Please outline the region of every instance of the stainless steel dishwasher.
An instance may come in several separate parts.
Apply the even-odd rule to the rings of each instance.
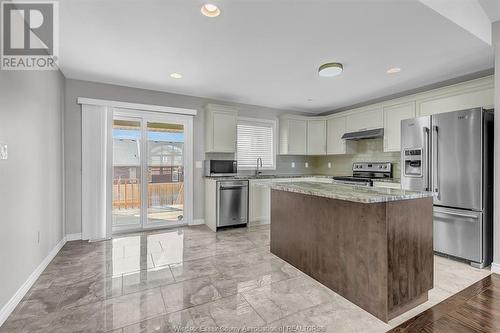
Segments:
[[[248,220],[248,180],[225,180],[223,181],[217,181],[217,201],[216,224],[217,227],[221,227],[247,224]]]

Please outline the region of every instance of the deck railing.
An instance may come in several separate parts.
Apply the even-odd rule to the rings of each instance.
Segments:
[[[183,182],[171,182],[167,183],[149,183],[147,197],[148,203],[148,207],[174,205],[182,205],[184,196],[183,193]],[[140,185],[138,179],[122,179],[113,181],[113,209],[127,209],[140,208]]]

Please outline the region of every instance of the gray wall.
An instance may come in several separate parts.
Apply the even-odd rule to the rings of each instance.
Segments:
[[[1,71],[0,72],[0,141],[9,145],[9,160],[0,160],[0,205],[2,230],[0,236],[0,308],[2,308],[55,246],[62,240],[64,234],[63,225],[63,190],[62,125],[64,90],[64,78],[59,72],[49,71]],[[38,242],[38,232],[40,232],[40,242]]]
[[[66,212],[66,234],[81,233],[81,108],[76,102],[78,97],[83,97],[112,100],[135,103],[154,104],[173,107],[181,107],[199,110],[198,114],[194,119],[194,161],[201,161],[205,160],[204,145],[204,106],[209,103],[233,105],[238,107],[240,115],[246,117],[254,117],[271,119],[286,111],[257,106],[230,103],[202,98],[119,86],[78,80],[66,79],[65,120],[64,124],[65,132],[65,168]],[[194,219],[201,219],[204,215],[204,193],[203,170],[194,168]],[[297,161],[304,161],[305,157],[296,157]],[[287,171],[285,166],[289,163],[283,163],[284,169],[283,173]]]

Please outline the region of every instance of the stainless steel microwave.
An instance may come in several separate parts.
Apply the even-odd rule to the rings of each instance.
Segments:
[[[237,173],[237,160],[205,160],[204,166],[205,172],[205,176],[235,176]]]

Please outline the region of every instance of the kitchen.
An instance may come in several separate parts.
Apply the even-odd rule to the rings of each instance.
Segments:
[[[351,111],[322,116],[283,115],[279,117],[279,151],[282,156],[315,156],[310,162],[314,171],[301,174],[262,173],[262,158],[257,156],[253,174],[238,173],[238,160],[205,160],[205,222],[214,232],[233,226],[271,224],[271,252],[329,287],[386,322],[429,301],[427,292],[433,288],[432,278],[434,269],[432,253],[482,268],[490,265],[492,258],[492,187],[489,180],[492,170],[492,137],[493,112],[485,110],[492,106],[486,89],[477,91],[473,87],[486,83],[488,79],[480,79],[425,92]],[[360,202],[411,202],[418,198],[433,198],[435,204],[440,205],[439,198],[470,190],[471,184],[478,184],[477,207],[484,210],[484,215],[471,225],[471,211],[443,217],[442,208],[415,203],[415,208],[399,208],[399,213],[406,212],[395,225],[422,225],[423,230],[405,231],[423,233],[429,235],[408,252],[390,255],[395,261],[388,266],[397,268],[397,263],[417,249],[426,249],[414,265],[415,272],[405,265],[404,274],[419,276],[407,288],[420,290],[398,308],[393,304],[391,310],[373,305],[357,293],[344,289],[324,273],[338,275],[347,268],[345,263],[331,263],[323,267],[310,261],[320,253],[312,245],[328,248],[330,241],[322,245],[319,235],[329,229],[328,223],[347,223],[344,227],[338,225],[341,231],[371,216],[376,220],[377,212],[364,212],[363,205],[346,209],[363,212],[350,218],[335,202],[341,200]],[[438,182],[438,169],[453,175],[453,166],[465,173],[477,168],[478,179],[470,184],[467,174],[456,174]],[[308,235],[322,219],[328,209],[335,215],[345,216],[344,221],[338,221],[333,216],[321,223],[324,230],[314,237]],[[360,253],[347,260],[359,264],[366,253],[359,247],[340,251]],[[228,139],[225,157],[238,156],[238,144]],[[451,153],[447,151],[459,133],[467,133],[476,128],[470,135],[465,137]],[[332,198],[329,209],[311,201],[314,196]],[[232,109],[233,129],[237,132],[230,138],[239,138],[237,111]],[[355,280],[363,275],[362,270],[345,273],[346,282]],[[332,171],[338,160],[353,166],[349,173],[338,167]],[[431,126],[430,114],[446,119]],[[440,130],[440,140],[446,143],[438,145],[437,129],[448,123],[448,128]],[[481,99],[481,108],[459,111],[477,103]],[[454,117],[466,120],[463,125],[452,125]],[[446,161],[467,147],[461,158],[451,158],[451,165]],[[333,231],[331,238],[349,239],[347,234],[338,235]],[[388,239],[389,242],[411,242],[410,239]],[[367,269],[374,273],[384,265],[382,260],[381,265]],[[217,126],[211,117],[206,127]],[[430,129],[436,131],[431,142]],[[374,262],[383,252],[368,261]],[[427,120],[427,125],[414,126]],[[358,237],[358,230],[349,231]],[[460,215],[470,220],[460,221]],[[209,106],[209,112],[218,106]],[[321,169],[317,164],[327,164]],[[471,148],[469,142],[477,142]],[[206,133],[212,133],[208,127]]]
[[[496,301],[500,283],[498,257],[498,178],[499,125],[499,85],[500,9],[493,0],[473,0],[444,7],[435,1],[262,1],[101,1],[68,0],[60,3],[41,25],[56,19],[53,31],[60,30],[60,47],[52,48],[58,68],[51,70],[0,70],[0,191],[3,230],[0,244],[2,267],[0,301],[0,332],[134,332],[194,330],[219,330],[365,332],[464,331],[495,332],[500,328]],[[18,28],[7,42],[18,40]]]

